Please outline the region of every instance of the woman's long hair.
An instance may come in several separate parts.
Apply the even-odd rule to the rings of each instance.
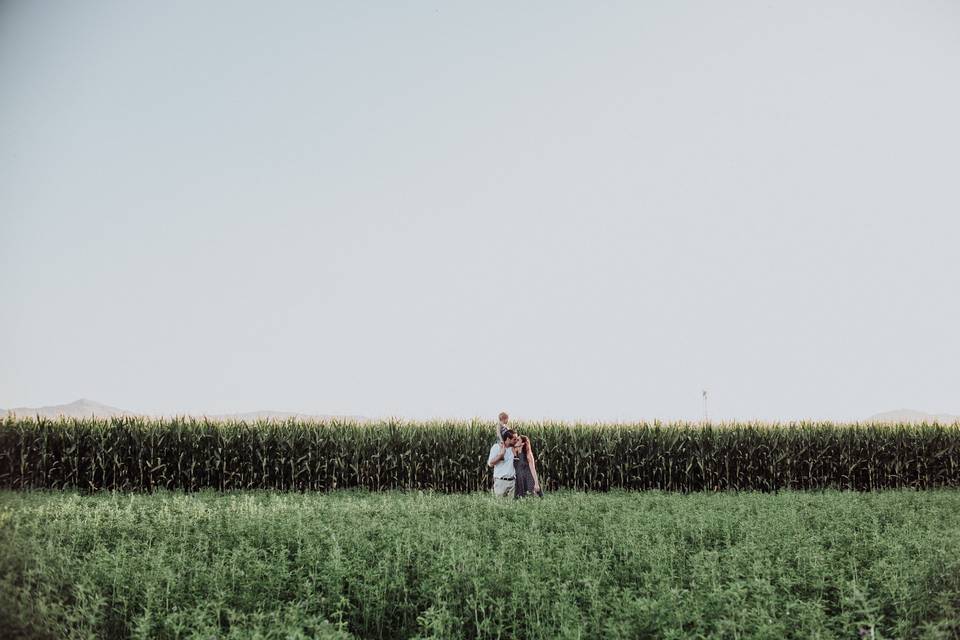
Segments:
[[[528,453],[531,459],[536,460],[533,451],[532,444],[529,437],[525,435],[519,435],[520,443],[519,455],[521,455],[526,459]]]

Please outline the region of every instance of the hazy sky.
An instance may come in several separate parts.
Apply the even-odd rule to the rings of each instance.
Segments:
[[[228,412],[263,408],[408,417],[494,416],[502,408],[523,419],[697,419],[702,413],[700,389],[709,389],[711,418],[859,418],[899,406],[960,414],[960,2],[235,2],[29,1],[0,3],[0,407],[55,404],[85,397],[140,412]]]

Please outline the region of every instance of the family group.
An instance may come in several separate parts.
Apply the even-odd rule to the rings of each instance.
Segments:
[[[493,494],[499,497],[518,498],[533,496],[543,497],[536,466],[536,461],[529,436],[516,433],[508,424],[509,418],[508,413],[500,412],[497,428],[498,441],[491,446],[487,464],[493,471]]]

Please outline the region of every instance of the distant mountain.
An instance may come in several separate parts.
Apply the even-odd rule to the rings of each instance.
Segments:
[[[89,417],[106,418],[120,416],[145,416],[147,415],[116,408],[86,399],[80,399],[68,404],[39,407],[20,407],[7,410],[0,410],[0,418],[12,414],[22,417],[33,417],[38,415],[42,417],[55,418],[60,416],[72,418],[82,418]],[[252,422],[258,420],[279,420],[296,419],[304,421],[326,421],[337,420],[361,422],[369,420],[363,416],[343,415],[317,415],[292,412],[262,410],[243,413],[200,415],[195,416],[222,421],[231,420]]]
[[[932,414],[914,410],[906,409],[899,409],[873,415],[866,419],[867,422],[911,423],[922,422],[929,422],[951,423],[960,421],[960,416],[947,414]]]
[[[38,415],[43,417],[54,418],[60,416],[76,418],[95,417],[132,416],[138,415],[132,412],[102,404],[88,399],[80,399],[68,404],[39,407],[19,407],[0,412],[0,417],[12,414],[23,417],[33,417]]]

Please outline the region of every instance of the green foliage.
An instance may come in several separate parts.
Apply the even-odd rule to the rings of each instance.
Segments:
[[[190,419],[149,420],[137,418],[48,420],[8,418],[0,423],[0,487],[151,491],[159,488],[190,491],[206,488],[227,489],[327,490],[347,488],[386,489],[428,489],[446,492],[472,492],[490,486],[485,460],[495,433],[492,424],[480,422],[374,423],[221,423]],[[520,431],[531,436],[545,490],[568,489],[602,491],[613,489],[686,491],[727,490],[934,488],[960,486],[960,427],[939,425],[839,425],[827,423],[800,423],[784,425],[742,424],[696,426],[682,424],[586,425],[533,423],[517,425]]]
[[[0,492],[0,628],[5,638],[531,638],[853,638],[960,639],[960,491],[932,491],[731,493],[611,492],[607,494],[560,492],[536,501],[499,501],[488,494],[448,495],[429,492],[327,492],[153,493]]]

